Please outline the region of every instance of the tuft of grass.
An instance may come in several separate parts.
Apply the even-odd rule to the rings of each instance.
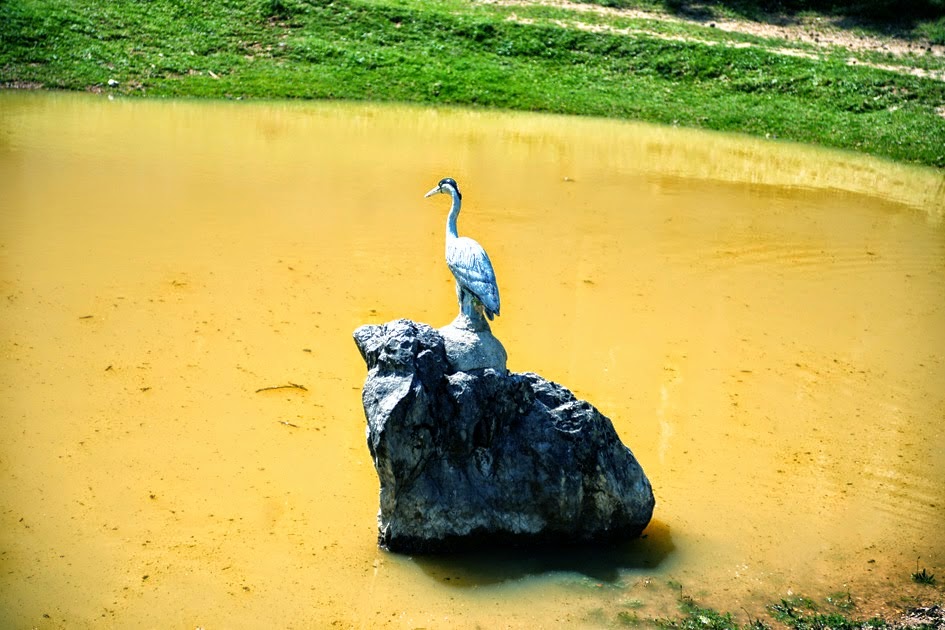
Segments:
[[[934,585],[936,582],[935,576],[927,572],[926,568],[923,567],[921,571],[919,571],[919,558],[916,559],[916,571],[911,574],[911,577],[913,581],[919,584]]]
[[[656,620],[657,627],[676,630],[728,630],[739,627],[731,613],[721,613],[710,608],[700,606],[687,596],[682,596],[680,600],[680,609],[683,614],[682,618]]]
[[[927,572],[925,568],[920,571],[912,572],[911,576],[913,581],[920,584],[930,585],[934,585],[936,582],[935,576]]]
[[[827,601],[843,612],[820,612],[814,601],[804,597],[795,597],[783,599],[778,603],[768,606],[775,619],[780,623],[795,630],[861,630],[865,628],[884,628],[888,626],[884,620],[876,618],[865,620],[859,620],[848,617],[845,612],[853,607],[852,597],[847,593],[843,593],[838,604],[836,595],[828,596]]]
[[[616,616],[616,621],[618,626],[631,627],[640,625],[642,621],[638,614],[634,612],[624,611],[619,611]]]
[[[774,626],[764,619],[750,619],[746,625],[740,625],[731,613],[724,613],[695,603],[691,597],[680,595],[679,604],[681,616],[673,619],[639,619],[634,615],[632,625],[648,623],[664,629],[680,630],[769,630],[773,627],[782,627],[794,630],[867,630],[871,628],[898,628],[897,623],[878,618],[860,619],[849,616],[848,612],[853,606],[852,596],[848,593],[838,593],[827,598],[827,603],[837,610],[821,611],[815,601],[805,597],[789,597],[767,607],[776,622]],[[918,620],[927,611],[938,611],[938,606],[925,609],[915,609]],[[931,629],[936,626],[927,624],[914,627]]]
[[[930,44],[945,45],[945,17],[941,17],[936,20],[925,22],[917,26],[915,30],[916,34],[929,40]]]
[[[852,595],[848,592],[837,592],[827,596],[826,601],[838,610],[844,612],[848,612],[855,609],[856,605],[852,598]]]

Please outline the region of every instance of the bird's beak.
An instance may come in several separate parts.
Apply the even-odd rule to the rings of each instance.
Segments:
[[[440,187],[438,186],[432,189],[424,195],[425,198],[429,197],[440,192]]]

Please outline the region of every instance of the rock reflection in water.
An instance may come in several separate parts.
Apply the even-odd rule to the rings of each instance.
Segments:
[[[571,574],[583,576],[600,583],[616,584],[626,577],[628,571],[638,573],[649,571],[657,572],[661,563],[674,551],[669,527],[658,521],[652,521],[644,537],[619,544],[562,546],[539,549],[508,548],[446,555],[418,555],[413,558],[426,574],[446,585],[456,587],[484,587],[531,578],[540,578],[556,574]]]

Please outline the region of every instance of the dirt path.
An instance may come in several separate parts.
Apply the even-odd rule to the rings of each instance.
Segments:
[[[709,28],[716,28],[722,31],[752,35],[774,41],[769,44],[736,42],[722,43],[717,40],[667,34],[649,30],[644,27],[620,29],[597,23],[592,24],[575,21],[558,21],[560,25],[600,32],[604,31],[625,34],[640,33],[659,38],[700,42],[707,45],[754,46],[780,54],[814,58],[841,49],[848,53],[847,63],[851,65],[865,65],[903,74],[932,78],[945,81],[945,69],[925,69],[908,63],[906,58],[911,55],[930,55],[938,59],[945,58],[945,46],[916,41],[905,37],[868,35],[855,33],[841,25],[839,19],[815,17],[791,18],[774,18],[771,23],[726,19],[701,20],[632,9],[619,9],[563,0],[480,0],[484,3],[515,7],[541,5],[567,9],[577,14],[590,13],[642,20],[656,20]],[[888,63],[862,58],[865,53],[887,55]],[[516,21],[527,22],[532,20],[513,16]],[[775,40],[781,40],[784,45],[778,45]],[[902,59],[904,63],[897,63],[896,59]]]

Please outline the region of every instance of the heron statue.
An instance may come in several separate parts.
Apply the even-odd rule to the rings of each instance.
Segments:
[[[451,195],[452,205],[447,219],[446,240],[446,262],[456,281],[457,295],[461,312],[471,319],[481,318],[483,314],[490,320],[499,314],[500,308],[499,294],[493,267],[487,254],[480,244],[471,238],[459,236],[457,230],[457,220],[461,207],[462,196],[455,180],[451,178],[444,178],[424,196],[429,197],[437,193]]]

